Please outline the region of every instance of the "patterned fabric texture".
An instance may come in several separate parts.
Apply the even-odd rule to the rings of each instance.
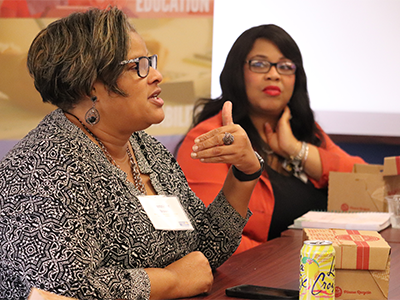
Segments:
[[[240,241],[242,230],[250,214],[244,219],[230,206],[221,191],[210,206],[206,207],[189,188],[184,175],[174,158],[157,140],[144,132],[135,132],[130,139],[142,173],[149,174],[153,187],[159,195],[177,195],[193,226],[194,231],[173,231],[155,230],[136,196],[141,193],[126,178],[126,174],[109,162],[99,147],[92,142],[81,130],[67,119],[61,110],[57,109],[44,118],[42,122],[15,146],[0,163],[0,299],[26,299],[32,286],[62,295],[81,299],[149,299],[150,283],[144,268],[162,268],[195,250],[202,251],[214,269],[221,265],[236,249]]]

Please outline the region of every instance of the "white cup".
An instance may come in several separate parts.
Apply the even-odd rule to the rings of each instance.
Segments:
[[[387,200],[389,213],[391,213],[391,218],[390,216],[391,223],[393,228],[400,228],[400,194],[396,194],[398,195],[387,196],[386,199]]]

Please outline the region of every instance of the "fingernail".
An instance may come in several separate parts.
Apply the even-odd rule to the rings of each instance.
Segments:
[[[196,143],[200,142],[201,141],[197,138],[193,141]]]
[[[197,157],[197,153],[193,153],[192,151],[191,156],[192,158],[196,158]]]
[[[195,144],[192,148],[193,151],[197,151],[198,150],[198,146],[196,145]]]

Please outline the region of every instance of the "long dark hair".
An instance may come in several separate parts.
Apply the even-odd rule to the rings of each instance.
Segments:
[[[237,39],[233,45],[228,55],[223,69],[220,76],[220,83],[222,91],[222,95],[216,99],[200,99],[195,103],[193,122],[191,128],[203,121],[217,114],[222,108],[225,101],[230,100],[233,104],[233,119],[234,123],[241,125],[246,131],[254,148],[265,157],[265,143],[262,139],[251,120],[249,116],[249,108],[250,104],[245,89],[243,65],[248,54],[251,50],[255,41],[260,38],[268,40],[275,44],[285,57],[289,59],[295,63],[297,68],[295,73],[296,79],[293,94],[288,104],[292,117],[290,121],[291,127],[294,135],[298,140],[307,142],[315,145],[320,146],[323,141],[323,137],[320,131],[316,125],[313,113],[311,109],[307,87],[307,80],[303,65],[301,53],[296,43],[290,35],[284,30],[278,26],[271,24],[253,27],[243,32]]]

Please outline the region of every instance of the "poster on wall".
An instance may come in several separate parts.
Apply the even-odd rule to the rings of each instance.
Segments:
[[[127,14],[138,32],[144,39],[151,54],[158,54],[159,58],[158,68],[163,76],[161,97],[164,99],[166,116],[163,122],[147,129],[150,134],[163,138],[168,144],[168,137],[179,137],[187,131],[190,126],[193,106],[196,99],[210,96],[211,84],[211,62],[214,0],[52,0],[0,0],[0,147],[2,140],[18,140],[37,125],[40,120],[56,107],[43,103],[39,94],[35,89],[26,67],[26,57],[30,44],[39,31],[55,20],[77,11],[84,11],[92,7],[104,8],[111,4],[117,6]]]

